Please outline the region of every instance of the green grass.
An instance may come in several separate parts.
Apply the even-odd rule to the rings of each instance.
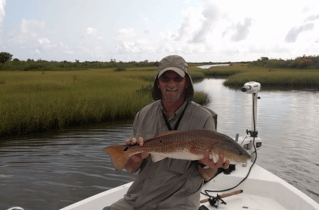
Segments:
[[[104,121],[130,117],[134,116],[139,109],[147,104],[151,101],[150,97],[146,94],[142,94],[136,91],[139,87],[148,82],[129,76],[136,74],[133,72],[115,72],[111,69],[95,70],[85,71],[73,71],[45,72],[45,75],[41,72],[1,72],[1,79],[5,83],[0,85],[0,111],[1,115],[0,128],[0,135],[29,133],[40,130],[47,130],[64,128],[70,125]]]
[[[319,70],[314,69],[312,70],[285,69],[279,68],[273,68],[273,69],[262,67],[256,67],[252,66],[254,67],[250,67],[248,71],[245,71],[228,77],[228,80],[224,84],[227,86],[241,86],[245,83],[251,81],[256,81],[260,82],[264,86],[285,86],[298,87],[302,86],[313,87],[319,87]]]
[[[56,130],[71,126],[92,123],[121,119],[126,119],[133,118],[138,111],[144,106],[153,101],[151,95],[152,86],[154,78],[157,72],[155,68],[150,68],[126,68],[126,71],[114,71],[115,68],[107,69],[95,69],[76,71],[2,71],[0,74],[0,114],[1,118],[0,125],[0,135],[25,134],[40,131]],[[204,102],[203,95],[199,99]]]
[[[198,75],[197,79],[202,77],[202,78],[211,77],[219,77],[228,78],[223,85],[230,86],[241,86],[245,83],[251,81],[258,81],[264,86],[298,87],[302,86],[313,87],[319,87],[319,69],[303,69],[273,68],[258,66],[254,66],[247,64],[239,63],[235,63],[230,66],[212,67],[208,69],[199,69],[194,67],[190,67],[190,74],[194,73]]]
[[[154,78],[157,72],[157,67],[125,68],[125,71],[115,71],[117,68],[64,71],[0,71],[0,136],[18,134],[23,134],[41,131],[55,130],[71,126],[85,124],[121,119],[126,119],[133,118],[140,109],[152,101],[151,95]],[[264,86],[306,86],[319,87],[319,71],[315,69],[299,70],[267,68],[262,67],[250,66],[246,64],[234,64],[233,66],[221,67],[214,67],[207,70],[203,70],[192,66],[188,70],[194,81],[196,81],[212,76],[217,77],[227,75],[228,79],[224,84],[230,86],[240,86],[249,81],[258,81]],[[206,94],[196,92],[194,96],[194,101],[203,104],[209,101]]]
[[[198,103],[201,104],[205,104],[209,103],[210,99],[207,95],[206,93],[202,92],[195,92],[194,95],[193,100]]]

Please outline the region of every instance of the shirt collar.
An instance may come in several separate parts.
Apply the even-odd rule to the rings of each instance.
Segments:
[[[184,102],[180,108],[175,112],[173,116],[168,119],[169,121],[175,118],[175,117],[180,115],[184,109],[187,103],[187,101],[184,101]],[[167,116],[165,109],[166,108],[164,108],[162,103],[160,103],[161,111],[162,109]]]

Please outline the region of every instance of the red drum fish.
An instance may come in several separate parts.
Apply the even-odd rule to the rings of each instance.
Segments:
[[[215,131],[205,130],[192,130],[188,131],[170,131],[152,138],[144,140],[143,146],[135,145],[128,145],[112,146],[104,148],[104,151],[110,155],[115,169],[118,172],[122,171],[125,166],[128,159],[132,156],[139,153],[146,152],[150,154],[153,162],[159,161],[165,158],[171,158],[189,160],[199,160],[204,158],[204,154],[207,147],[210,151],[210,158],[217,162],[220,154],[224,154],[224,159],[234,163],[244,162],[248,162],[246,161],[252,157],[238,143],[228,136]]]

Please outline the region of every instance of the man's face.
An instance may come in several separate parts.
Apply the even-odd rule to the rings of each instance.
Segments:
[[[164,74],[159,77],[158,87],[161,91],[162,96],[162,100],[165,100],[169,102],[175,102],[180,99],[184,100],[185,94],[185,89],[189,86],[189,82],[188,81],[185,77],[181,77],[180,75],[173,71],[166,71]]]

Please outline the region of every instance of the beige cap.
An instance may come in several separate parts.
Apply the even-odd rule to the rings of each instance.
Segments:
[[[186,62],[181,56],[175,55],[171,55],[162,59],[159,64],[159,69],[158,73],[155,77],[152,95],[154,100],[158,100],[161,99],[161,92],[157,87],[157,78],[161,76],[164,73],[169,70],[175,71],[177,73],[182,77],[188,77],[190,81],[190,86],[186,90],[186,97],[185,99],[190,102],[193,98],[194,93],[194,89],[192,80],[190,76],[187,72],[188,68],[188,64]]]
[[[185,72],[186,74],[188,69],[188,65],[186,62],[181,56],[175,55],[171,55],[162,59],[159,64],[159,68],[158,77],[159,77],[164,73],[169,70],[175,71],[177,73],[182,77],[185,77]]]

